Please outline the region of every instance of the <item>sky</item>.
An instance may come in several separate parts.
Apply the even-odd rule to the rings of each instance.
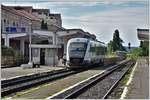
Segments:
[[[2,4],[7,5],[28,6],[32,6],[35,8],[49,8],[51,13],[60,13],[62,18],[62,25],[63,27],[68,29],[77,28],[83,29],[85,31],[96,35],[97,39],[107,44],[113,38],[113,34],[116,29],[118,29],[120,33],[120,38],[124,41],[123,45],[127,47],[129,42],[130,42],[132,47],[133,46],[139,46],[140,42],[138,39],[137,34],[137,28],[142,28],[146,29],[149,28],[149,23],[148,25],[149,19],[149,9],[148,0],[92,0],[74,0],[74,2],[72,2],[68,0],[56,0],[59,1],[53,0],[2,0]],[[87,1],[89,2],[84,2]]]

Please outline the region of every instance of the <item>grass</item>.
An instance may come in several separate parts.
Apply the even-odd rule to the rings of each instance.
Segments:
[[[19,97],[27,93],[32,93],[32,92],[42,88],[49,85],[50,84],[42,84],[42,85],[35,87],[31,88],[21,92],[17,92],[16,95],[13,96],[13,98]]]

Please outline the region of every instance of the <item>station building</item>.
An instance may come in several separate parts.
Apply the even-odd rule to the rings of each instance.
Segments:
[[[63,56],[66,52],[66,47],[68,40],[74,37],[84,37],[94,39],[96,39],[95,35],[93,35],[80,29],[67,29],[62,27],[62,23],[61,16],[60,14],[54,14],[50,13],[49,9],[34,9],[30,6],[22,6],[24,7],[16,6],[7,6],[1,5],[2,11],[1,24],[2,28],[2,44],[6,46],[14,48],[17,51],[26,57],[29,57],[29,36],[31,33],[32,41],[31,45],[32,51],[32,61],[36,61],[40,64],[45,65],[57,65],[59,61]],[[48,29],[46,30],[41,29],[41,21],[43,20],[47,23]]]

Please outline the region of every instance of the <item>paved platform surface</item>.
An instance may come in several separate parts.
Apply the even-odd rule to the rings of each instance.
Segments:
[[[44,66],[40,66],[40,68],[32,68],[24,69],[21,67],[17,67],[7,68],[1,69],[1,79],[3,79],[1,80],[15,77],[22,76],[32,74],[44,72],[48,72],[49,71],[62,69],[65,67],[58,67]]]
[[[137,60],[137,65],[134,75],[133,79],[130,85],[129,84],[128,92],[126,98],[127,99],[149,99],[149,70],[148,59],[144,58],[141,58]]]

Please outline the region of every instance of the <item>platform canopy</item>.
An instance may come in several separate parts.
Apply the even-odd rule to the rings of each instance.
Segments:
[[[29,33],[12,33],[14,34],[10,33],[3,33],[2,35],[2,39],[3,37],[5,40],[6,37],[10,39],[22,40],[20,39],[22,39],[26,41],[29,41]],[[47,40],[50,42],[54,41],[52,40],[52,36],[50,35],[44,34],[34,33],[36,32],[32,33],[31,32],[32,42],[36,42],[35,43],[40,41]]]
[[[137,29],[137,31],[138,39],[144,41],[149,41],[149,29]]]

